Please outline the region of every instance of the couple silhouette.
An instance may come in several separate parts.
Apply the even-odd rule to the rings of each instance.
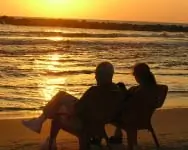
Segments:
[[[154,74],[150,70],[149,66],[145,63],[137,63],[133,68],[133,75],[138,85],[127,89],[124,83],[120,82],[116,84],[113,83],[114,67],[110,62],[101,62],[96,68],[95,73],[96,85],[90,87],[82,96],[79,100],[75,97],[63,91],[59,91],[47,104],[44,108],[42,114],[36,118],[28,120],[23,120],[23,125],[35,132],[40,133],[44,122],[48,119],[51,119],[51,129],[50,134],[45,143],[46,148],[55,150],[57,149],[56,142],[57,133],[62,129],[78,137],[79,143],[79,150],[88,150],[91,144],[96,144],[100,146],[102,137],[106,139],[107,143],[122,143],[122,129],[126,130],[128,141],[128,149],[133,150],[137,148],[137,125],[144,126],[145,122],[150,119],[151,115],[155,109],[161,107],[167,94],[168,88],[166,85],[161,85],[157,84]],[[109,138],[106,133],[104,128],[106,124],[112,124],[117,127],[113,136]]]

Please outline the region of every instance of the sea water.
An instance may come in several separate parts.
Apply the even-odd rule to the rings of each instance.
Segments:
[[[158,83],[164,84],[168,85],[169,89],[168,96],[162,108],[188,107],[188,33],[172,32],[174,33],[166,32],[128,31],[104,30],[83,29],[75,28],[43,27],[15,26],[9,25],[0,25],[0,113],[0,118],[4,118],[25,117],[32,116],[39,113],[44,105],[51,99],[54,94],[60,90],[66,91],[79,98],[90,86],[96,84],[94,73],[96,65],[103,61],[110,61],[115,67],[114,82],[123,81],[128,88],[136,84],[134,77],[132,75],[132,66],[136,63],[141,62],[145,62],[151,67],[151,71],[154,73]]]

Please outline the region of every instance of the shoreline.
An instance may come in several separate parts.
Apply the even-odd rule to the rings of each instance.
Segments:
[[[188,118],[187,120],[188,112],[188,108],[176,108],[172,109],[160,109],[155,112],[152,118],[152,123],[162,148],[165,148],[165,150],[180,150],[178,149],[187,150],[188,148]],[[30,150],[34,149],[38,149],[42,142],[49,134],[50,125],[50,121],[46,121],[43,127],[42,131],[40,135],[35,133],[24,127],[21,123],[21,119],[6,119],[4,120],[0,120],[0,134],[1,132],[0,141],[0,150],[8,150],[15,149],[13,150],[25,149]],[[61,131],[58,137],[57,143],[60,149],[74,150],[78,150],[78,144],[77,139],[73,136],[65,132]],[[140,146],[144,148],[144,150],[151,149],[155,148],[152,137],[149,132],[143,131],[139,131],[138,136],[138,141]],[[109,135],[112,135],[114,129],[111,125],[107,125],[107,131]],[[125,140],[127,135],[124,135]],[[126,146],[126,139],[125,141],[124,140]]]

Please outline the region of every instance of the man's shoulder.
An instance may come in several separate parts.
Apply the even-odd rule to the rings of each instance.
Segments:
[[[86,92],[90,92],[94,91],[98,89],[98,86],[96,85],[94,85],[90,87],[86,90]]]
[[[109,95],[121,92],[120,88],[118,88],[118,86],[116,84],[112,83],[113,84],[105,85],[95,85],[90,87],[85,93],[86,95],[96,97],[96,96],[100,97],[104,97],[105,95]]]
[[[100,90],[101,92],[100,87],[101,86],[94,85],[90,87],[85,91],[84,95],[87,96],[91,96],[97,94],[95,93],[99,93]]]
[[[139,90],[140,89],[139,86],[133,86],[131,87],[127,90],[131,93],[133,93]]]
[[[110,83],[112,84],[102,85],[94,85],[89,88],[88,91],[93,90],[100,90],[104,89],[109,90],[119,89],[117,85],[114,83]]]

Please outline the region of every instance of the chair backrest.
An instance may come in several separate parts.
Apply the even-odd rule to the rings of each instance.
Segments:
[[[104,130],[104,126],[105,124],[110,122],[117,114],[123,102],[123,94],[121,90],[114,84],[114,85],[107,87],[101,87],[99,86],[93,87],[92,91],[89,97],[89,99],[87,105],[85,109],[84,122],[85,120],[86,127],[90,133],[91,134],[99,134]]]
[[[162,105],[163,105],[167,95],[168,90],[168,86],[166,85],[158,85],[157,92],[158,92],[157,96],[158,95],[156,99],[156,106],[155,104],[156,108],[158,108],[162,107]]]
[[[163,104],[167,94],[168,88],[166,85],[156,85],[158,86],[148,89],[138,89],[134,94],[132,98],[130,98],[130,105],[128,109],[124,111],[123,120],[124,124],[140,129],[148,128],[151,124],[151,119],[152,115],[157,108],[162,107]]]
[[[96,93],[98,94],[93,94],[88,106],[87,107],[87,113],[90,121],[98,121],[107,122],[112,119],[116,115],[120,108],[123,101],[123,99],[122,94],[118,88],[111,89],[107,89],[99,87],[96,88]]]

